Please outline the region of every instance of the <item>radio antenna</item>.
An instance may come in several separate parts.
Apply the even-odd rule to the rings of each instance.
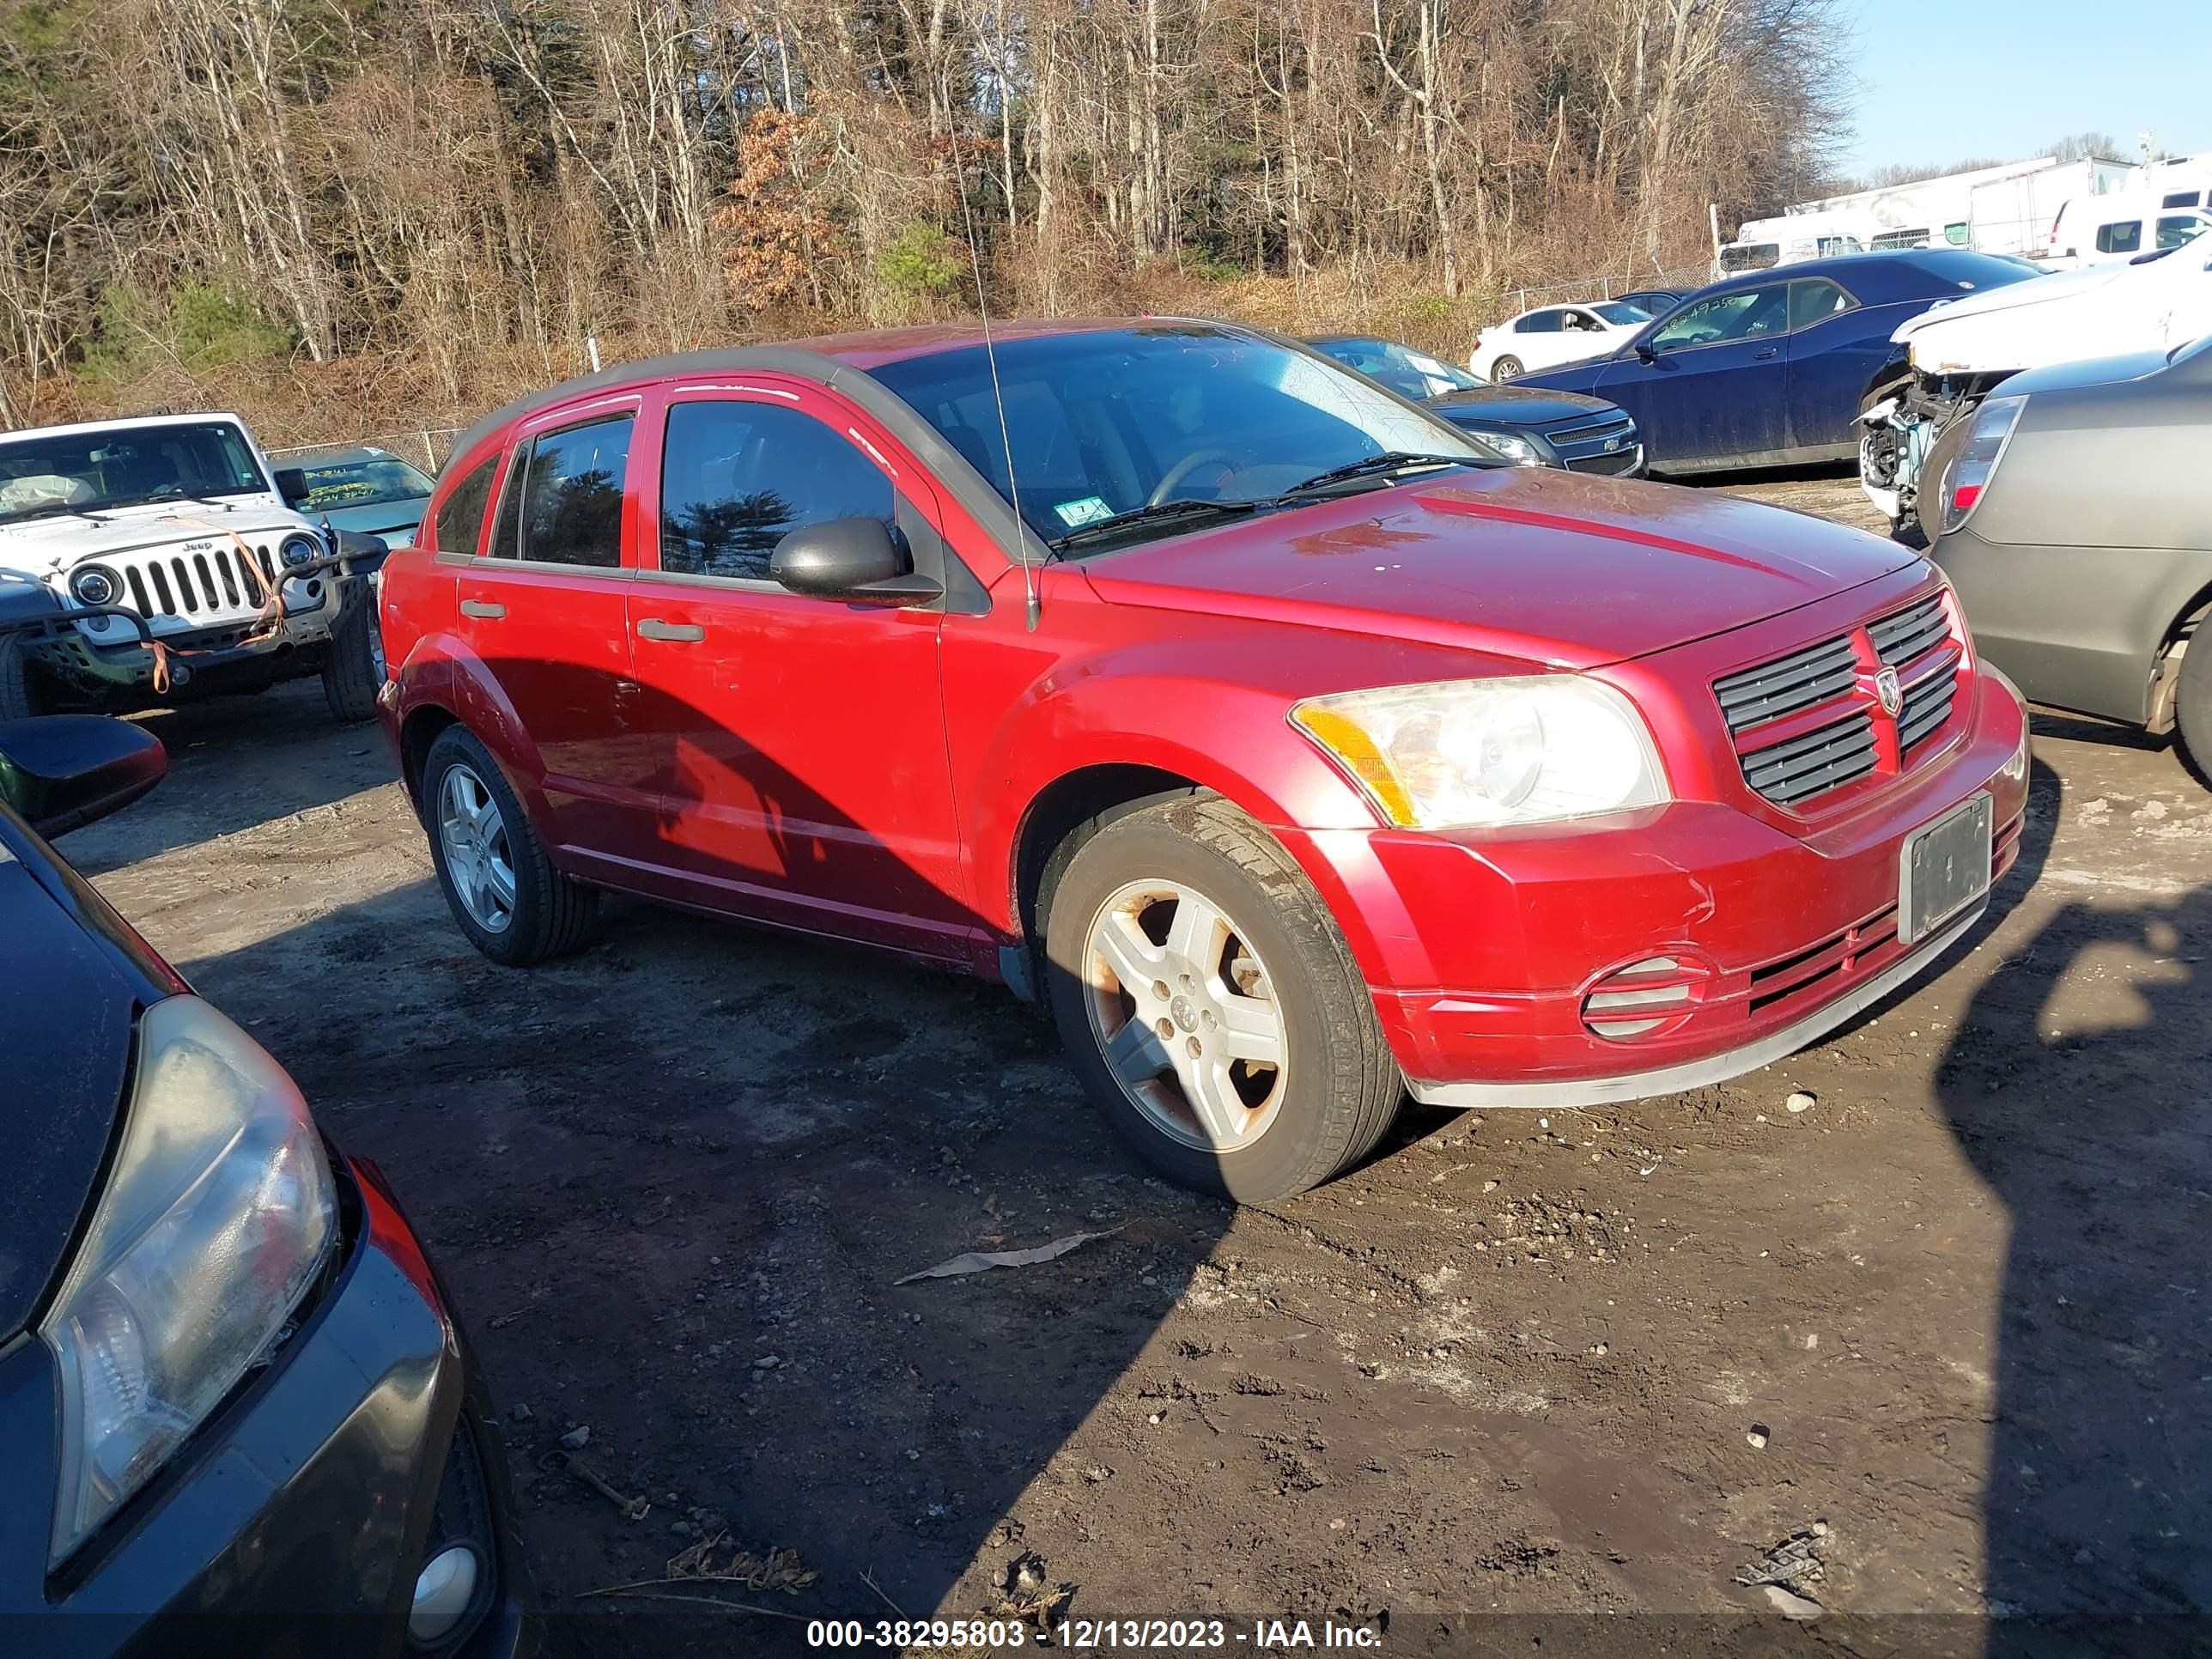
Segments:
[[[988,368],[1006,465],[1010,499],[1015,515],[1016,552],[1024,572],[1026,631],[1035,632],[1040,621],[1041,603],[1035,570],[1027,555],[1026,522],[1022,514],[1007,415],[997,362],[973,210],[968,196],[964,167],[957,131],[958,118],[951,100],[948,74],[941,81],[949,118],[948,129],[956,168],[956,190],[961,203]],[[1002,83],[1000,95],[1006,95]]]

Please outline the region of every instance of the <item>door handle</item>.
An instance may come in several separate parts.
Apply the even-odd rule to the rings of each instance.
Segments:
[[[637,622],[635,630],[639,637],[647,640],[668,642],[697,642],[704,640],[704,630],[702,625],[670,623],[655,617],[644,617]]]
[[[459,607],[461,614],[465,617],[481,619],[501,619],[506,614],[506,608],[501,605],[473,599],[462,599]]]
[[[1753,361],[1765,361],[1772,359],[1778,355],[1778,347],[1768,347],[1754,353]]]

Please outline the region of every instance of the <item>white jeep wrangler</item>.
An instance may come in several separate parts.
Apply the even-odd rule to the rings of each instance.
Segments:
[[[332,714],[348,722],[372,718],[384,673],[373,589],[386,550],[381,539],[317,526],[290,505],[307,493],[297,472],[275,471],[235,415],[158,416],[0,434],[0,721],[68,706],[125,709],[231,692],[261,690],[280,680],[319,674]]]

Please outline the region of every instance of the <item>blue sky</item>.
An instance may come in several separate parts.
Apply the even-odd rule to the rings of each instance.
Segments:
[[[2086,131],[2109,132],[2134,159],[2136,134],[2148,128],[2160,149],[2182,154],[2212,151],[2212,0],[1849,0],[1857,15],[1858,41],[1851,58],[1859,83],[1856,137],[1844,152],[1846,172],[1897,163],[1942,163],[1968,157],[2022,158],[2063,135]]]

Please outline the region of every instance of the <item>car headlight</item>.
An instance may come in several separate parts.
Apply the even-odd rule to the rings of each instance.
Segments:
[[[318,539],[303,533],[295,533],[285,538],[280,545],[280,555],[283,563],[289,568],[304,565],[323,556],[323,550]]]
[[[1517,465],[1537,466],[1545,465],[1545,458],[1533,441],[1522,435],[1478,429],[1474,435]]]
[[[112,1167],[66,1280],[39,1331],[58,1362],[62,1403],[61,1458],[50,1559],[58,1562],[148,1479],[277,1341],[336,1237],[336,1197],[324,1146],[295,1083],[247,1035],[205,1002],[183,994],[153,1004],[140,1019],[134,1085]]]
[[[114,571],[100,564],[84,564],[76,568],[70,574],[69,588],[72,596],[79,604],[89,606],[106,606],[117,604],[122,593],[122,583]]]
[[[1534,676],[1394,687],[1308,699],[1291,709],[1291,720],[1355,780],[1388,823],[1422,829],[1538,823],[1654,805],[1671,799],[1663,769],[1646,724],[1626,696],[1607,684],[1571,674]]]

